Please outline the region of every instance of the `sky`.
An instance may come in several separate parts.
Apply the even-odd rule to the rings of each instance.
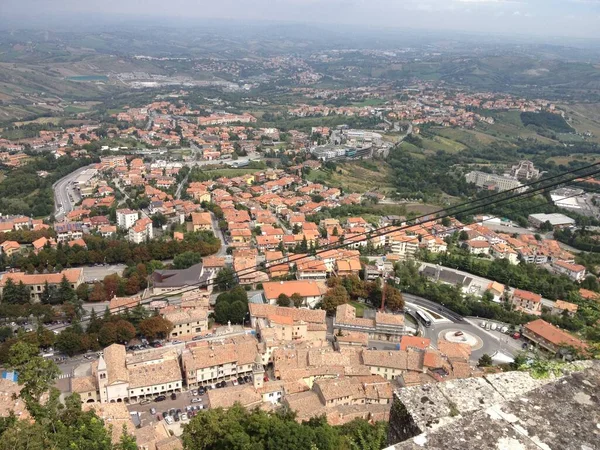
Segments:
[[[217,0],[0,0],[0,22],[5,18],[26,27],[30,19],[34,20],[38,25],[46,20],[62,20],[66,30],[73,23],[82,24],[83,16],[100,17],[117,20],[124,20],[141,16],[168,21],[175,19],[232,19],[246,21],[283,21],[301,23],[353,25],[404,29],[445,30],[482,33],[493,33],[561,37],[600,38],[600,0]]]

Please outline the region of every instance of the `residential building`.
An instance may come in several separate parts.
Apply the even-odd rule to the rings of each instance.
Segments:
[[[145,242],[153,238],[153,221],[149,218],[145,217],[136,221],[134,225],[129,229],[128,236],[129,240],[137,244]]]
[[[174,310],[169,310],[163,313],[162,316],[173,324],[173,329],[170,335],[170,339],[180,338],[184,336],[189,337],[196,336],[208,330],[208,310],[202,308],[186,309],[178,308]]]
[[[50,287],[58,287],[62,280],[63,276],[66,278],[72,288],[75,289],[84,282],[83,269],[79,268],[65,269],[59,273],[43,274],[29,274],[22,272],[12,272],[3,274],[0,280],[0,296],[2,295],[2,291],[8,279],[10,279],[16,284],[22,282],[29,289],[32,302],[39,302],[44,291],[46,282]]]
[[[18,242],[14,241],[4,241],[0,246],[0,254],[2,254],[9,258],[10,258],[14,255],[19,253],[21,249],[20,245]]]
[[[551,311],[552,315],[561,315],[566,314],[572,317],[575,315],[578,309],[578,305],[573,303],[568,302],[561,300],[556,300],[553,305]]]
[[[568,333],[540,319],[527,323],[523,328],[523,337],[527,339],[542,348],[553,353],[558,352],[561,347],[572,347],[580,351],[585,351],[588,346],[584,342]]]
[[[537,315],[541,315],[542,311],[541,308],[542,304],[541,302],[542,298],[541,295],[537,294],[527,291],[519,289],[515,289],[512,296],[511,301],[512,304],[517,311],[523,312],[527,314]]]
[[[192,221],[188,226],[189,230],[194,232],[202,230],[209,231],[213,231],[212,218],[210,212],[196,212],[191,214]]]
[[[552,262],[552,266],[555,271],[561,274],[567,275],[568,277],[577,282],[583,281],[586,276],[586,270],[585,266],[578,264],[574,264],[559,260]]]
[[[344,304],[337,307],[333,323],[334,331],[339,331],[360,332],[367,333],[370,339],[389,341],[399,341],[406,332],[404,324],[404,314],[391,314],[365,310],[365,317],[361,318],[356,318],[356,308],[349,304]]]
[[[472,254],[479,255],[486,255],[490,253],[490,243],[484,240],[469,240],[463,244],[468,251]]]
[[[269,282],[263,283],[264,295],[267,302],[273,305],[276,304],[277,299],[282,293],[290,297],[296,293],[302,297],[303,301],[303,305],[312,308],[321,300],[327,289],[325,283],[319,281],[297,280],[292,281]]]
[[[116,211],[117,224],[120,228],[128,230],[129,228],[133,227],[137,220],[138,220],[139,216],[138,212],[128,209],[120,209]]]
[[[187,387],[211,384],[224,380],[228,380],[251,374],[253,370],[253,364],[258,352],[256,339],[249,335],[233,338],[228,342],[223,344],[213,343],[185,348],[182,354],[182,365]]]
[[[504,176],[477,171],[473,171],[466,174],[466,182],[475,184],[478,187],[486,189],[491,189],[499,191],[504,191],[519,188],[523,184],[516,179]]]
[[[83,236],[83,224],[78,222],[69,222],[65,223],[60,223],[53,225],[57,236],[56,238],[58,243],[65,242],[77,239],[81,239]]]

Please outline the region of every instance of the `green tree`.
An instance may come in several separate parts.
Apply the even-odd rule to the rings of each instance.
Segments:
[[[9,354],[8,365],[19,372],[18,382],[22,387],[20,395],[23,399],[28,410],[34,418],[43,415],[44,409],[41,404],[41,396],[52,389],[55,394],[54,383],[60,372],[58,366],[51,360],[41,357],[36,346],[18,340],[15,344],[10,347]]]
[[[331,288],[326,292],[323,298],[321,306],[329,314],[335,313],[337,306],[347,303],[349,301],[349,297],[347,291],[343,286],[339,285]]]
[[[285,307],[289,307],[291,303],[290,297],[283,293],[281,293],[278,297],[276,301],[277,305],[280,306]]]
[[[57,349],[66,354],[72,356],[80,352],[82,349],[81,335],[77,334],[71,330],[67,329],[59,334],[56,339],[55,345]]]
[[[222,291],[225,291],[234,287],[237,283],[237,279],[235,273],[231,268],[226,267],[219,270],[216,276],[215,281],[216,286]]]
[[[173,260],[173,267],[176,269],[186,269],[192,266],[202,262],[202,254],[191,251],[187,251],[176,256]]]
[[[9,304],[24,304],[29,303],[30,298],[27,290],[23,283],[15,284],[12,279],[13,278],[8,277],[3,288],[2,297],[2,302]]]
[[[293,293],[291,297],[290,298],[291,301],[296,308],[298,308],[302,306],[304,301],[302,297],[299,293]]]
[[[478,367],[488,367],[492,366],[493,362],[493,361],[490,355],[486,353],[481,356],[478,361]]]
[[[78,286],[76,290],[76,294],[78,299],[83,302],[87,302],[89,299],[89,293],[90,293],[88,285],[85,283],[83,283]]]

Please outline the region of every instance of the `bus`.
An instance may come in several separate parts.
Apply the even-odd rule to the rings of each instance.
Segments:
[[[416,315],[419,321],[427,328],[431,326],[431,322],[429,318],[424,314],[421,311],[417,310],[416,313]]]

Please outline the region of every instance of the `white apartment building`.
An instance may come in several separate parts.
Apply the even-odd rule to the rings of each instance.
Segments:
[[[138,212],[128,209],[120,209],[116,211],[117,224],[120,228],[124,229],[128,229],[134,226],[134,225],[138,219]]]
[[[134,225],[129,229],[128,236],[129,240],[137,244],[145,242],[153,238],[153,229],[152,220],[148,218],[143,218],[136,221]]]

